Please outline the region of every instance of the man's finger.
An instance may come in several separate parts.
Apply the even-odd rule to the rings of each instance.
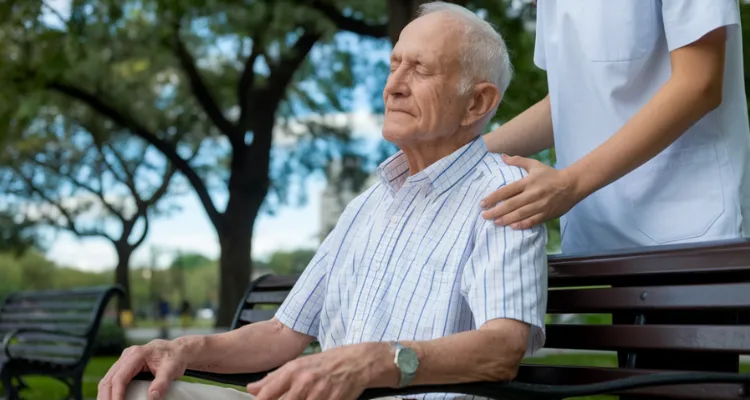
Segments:
[[[480,201],[480,206],[485,209],[493,207],[499,203],[519,194],[523,192],[526,184],[525,178],[521,179],[521,180],[502,186],[488,195]],[[495,217],[485,217],[491,219]]]
[[[172,382],[180,376],[183,371],[178,371],[178,365],[173,362],[165,362],[155,374],[154,380],[153,380],[148,389],[148,396],[149,400],[159,400],[164,398],[169,390]]]
[[[534,167],[538,161],[533,159],[517,156],[510,156],[503,154],[502,158],[505,163],[509,165],[519,167],[527,171]]]
[[[127,386],[137,374],[143,370],[144,362],[142,358],[138,357],[131,357],[124,362],[113,376],[111,382],[111,389],[112,391],[111,400],[124,400]]]
[[[255,400],[277,400],[287,392],[292,384],[288,374],[280,374],[272,379],[262,386],[261,390],[257,394]]]
[[[112,378],[117,372],[121,364],[119,361],[114,364],[100,381],[97,388],[97,400],[111,400],[112,396],[112,381],[111,383]]]
[[[267,374],[266,376],[261,379],[257,381],[246,384],[246,390],[249,393],[257,396],[257,395],[262,388],[273,376],[272,374]]]

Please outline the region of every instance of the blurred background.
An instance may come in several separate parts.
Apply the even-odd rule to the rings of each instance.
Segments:
[[[228,327],[249,280],[267,273],[288,274],[301,272],[348,202],[371,183],[376,165],[397,150],[379,136],[383,106],[381,94],[388,72],[388,58],[392,44],[423,0],[0,0],[0,251],[0,299],[13,291],[74,287],[118,283],[130,293],[107,314],[122,324],[106,323],[100,336],[99,355],[117,355],[127,343],[141,343],[154,338],[215,331]],[[497,26],[510,50],[516,75],[488,132],[546,95],[546,75],[533,65],[535,13],[530,0],[457,0]],[[558,252],[559,232],[557,220],[550,223],[549,253]],[[743,30],[750,24],[750,6],[742,0]],[[542,152],[535,158],[554,165],[554,152]],[[93,365],[100,365],[106,365],[112,359],[95,359]],[[750,38],[745,36],[746,59]]]

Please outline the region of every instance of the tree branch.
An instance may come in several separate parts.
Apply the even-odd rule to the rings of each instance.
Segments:
[[[296,71],[305,59],[315,44],[321,37],[320,33],[308,31],[306,30],[297,40],[286,57],[282,57],[278,62],[270,66],[271,71],[268,81],[268,98],[264,101],[270,108],[275,110],[278,104],[281,100]]]
[[[31,192],[35,193],[40,196],[43,200],[57,209],[65,220],[63,224],[54,221],[49,215],[45,215],[35,222],[45,222],[58,228],[67,230],[79,237],[102,237],[114,241],[111,237],[103,231],[91,230],[86,231],[78,229],[75,224],[74,220],[71,215],[60,203],[55,201],[47,195],[33,183],[32,179],[28,177],[15,167],[11,167],[17,176],[22,179]]]
[[[111,152],[121,166],[127,178],[123,179],[117,178],[122,182],[130,189],[132,193],[137,193],[137,190],[135,182],[135,176],[132,171],[128,170],[127,164],[124,159],[115,149],[112,145],[101,145],[100,152],[107,165],[110,165],[106,160],[105,154],[103,150],[106,148]],[[112,167],[109,169],[117,176],[114,171]]]
[[[250,109],[251,105],[251,91],[253,90],[255,79],[254,65],[258,57],[263,54],[262,49],[262,38],[259,33],[253,40],[253,48],[250,55],[247,59],[245,63],[244,69],[238,84],[238,102],[240,109],[240,116],[237,125],[237,131],[243,133],[250,129],[251,115]]]
[[[388,30],[386,24],[381,24],[373,25],[357,19],[345,16],[333,5],[328,3],[323,0],[314,0],[309,4],[326,16],[338,29],[352,32],[361,35],[376,38],[384,38],[388,37]]]
[[[60,82],[54,82],[47,85],[50,89],[55,90],[70,97],[81,101],[87,104],[93,109],[140,137],[153,146],[168,158],[175,166],[188,180],[194,189],[213,225],[219,229],[221,225],[221,215],[216,208],[205,184],[192,167],[177,153],[174,145],[158,137],[129,116],[117,110],[91,94],[79,88]]]
[[[236,130],[233,124],[226,119],[199,73],[196,66],[194,59],[185,46],[179,35],[179,25],[174,28],[174,50],[176,55],[179,60],[183,70],[187,76],[194,95],[208,116],[218,128],[223,133],[230,138],[236,136]]]
[[[105,197],[103,191],[103,181],[101,178],[101,174],[99,174],[100,190],[97,190],[91,186],[70,175],[61,173],[59,170],[45,163],[39,161],[31,157],[31,161],[35,164],[50,171],[52,174],[56,174],[66,178],[74,185],[85,190],[98,197],[103,205],[113,214],[122,221],[124,221],[124,217],[122,216],[120,211],[116,210],[113,205],[108,202]]]
[[[146,212],[142,216],[144,219],[144,228],[142,233],[140,237],[132,246],[133,249],[138,248],[145,240],[147,236],[149,229],[149,218]],[[137,215],[136,218],[138,217]]]

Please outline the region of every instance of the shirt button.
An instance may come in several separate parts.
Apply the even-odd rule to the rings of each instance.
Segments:
[[[392,216],[391,220],[393,223],[397,223],[398,222],[398,218],[395,214],[394,216]]]

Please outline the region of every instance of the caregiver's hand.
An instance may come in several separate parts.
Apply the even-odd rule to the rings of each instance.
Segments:
[[[481,205],[485,210],[482,215],[485,219],[493,219],[497,225],[510,226],[514,229],[527,229],[563,215],[586,196],[577,193],[575,180],[564,170],[557,170],[533,159],[516,156],[512,157],[503,154],[503,159],[508,165],[520,167],[528,172],[527,176],[517,181],[504,186],[487,196],[481,201]]]

